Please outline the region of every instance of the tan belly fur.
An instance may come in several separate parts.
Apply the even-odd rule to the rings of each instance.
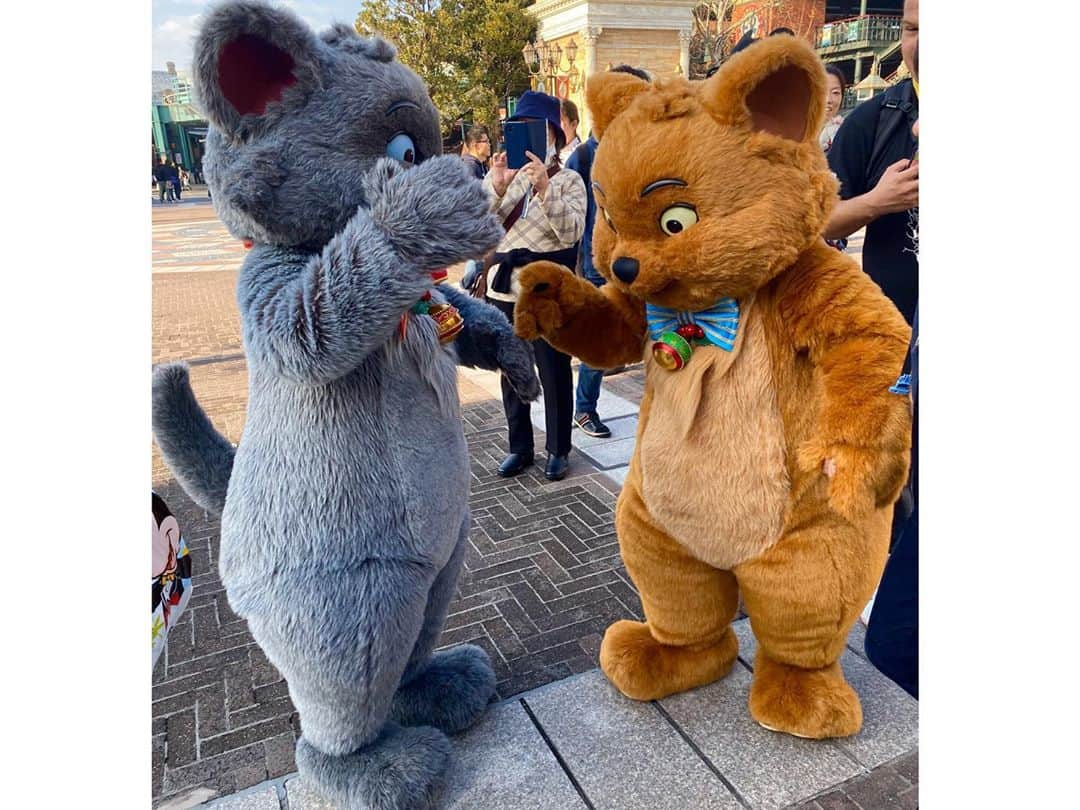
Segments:
[[[743,312],[734,350],[730,353],[714,346],[697,347],[685,368],[671,373],[656,365],[649,354],[647,362],[647,387],[652,389],[651,405],[640,429],[637,449],[643,498],[656,524],[702,561],[726,570],[760,554],[779,539],[788,502],[789,484],[785,466],[785,441],[762,323],[752,308],[740,302]]]

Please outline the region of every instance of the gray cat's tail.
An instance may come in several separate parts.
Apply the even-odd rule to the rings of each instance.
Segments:
[[[166,463],[185,491],[198,505],[218,516],[223,511],[235,450],[231,443],[215,429],[195,398],[190,385],[187,364],[171,363],[155,367],[152,378],[152,424],[154,436]]]

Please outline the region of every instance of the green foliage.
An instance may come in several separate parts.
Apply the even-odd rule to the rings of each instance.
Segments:
[[[444,131],[450,130],[458,118],[465,116],[476,123],[495,124],[503,98],[529,88],[529,77],[522,55],[524,45],[535,38],[537,21],[523,10],[531,0],[367,0],[357,17],[356,28],[363,35],[378,34],[398,47],[399,59],[423,79],[441,116]]]

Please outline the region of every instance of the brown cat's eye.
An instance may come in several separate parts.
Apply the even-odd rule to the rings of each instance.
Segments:
[[[698,220],[698,216],[694,207],[685,203],[678,203],[664,210],[659,217],[659,226],[664,233],[670,236],[676,235],[696,224]]]

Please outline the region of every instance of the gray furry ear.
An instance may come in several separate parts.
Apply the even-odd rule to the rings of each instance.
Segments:
[[[378,37],[364,38],[359,35],[355,29],[342,23],[338,23],[320,34],[320,39],[327,44],[348,53],[362,55],[381,62],[392,62],[396,55],[396,49],[388,42]]]
[[[396,48],[389,42],[379,37],[372,37],[367,40],[368,46],[368,53],[371,58],[384,62],[390,62],[394,60],[396,56]]]
[[[334,23],[332,27],[320,33],[319,38],[328,45],[335,47],[339,47],[345,42],[360,39],[355,29],[343,23]]]
[[[314,33],[291,12],[248,0],[217,5],[207,13],[195,44],[194,75],[195,90],[207,119],[215,126],[231,136],[243,136],[245,130],[255,132],[265,130],[289,110],[303,105],[313,89],[321,85],[321,68],[318,55],[319,43]]]

